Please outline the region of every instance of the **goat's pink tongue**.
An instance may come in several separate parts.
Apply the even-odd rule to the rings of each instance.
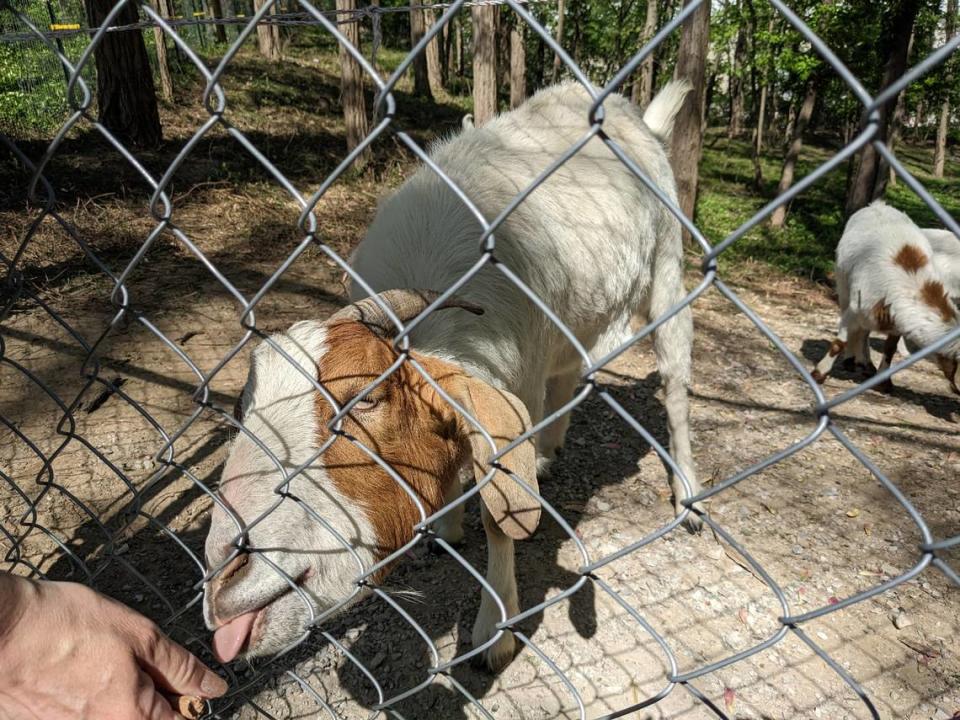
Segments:
[[[219,662],[230,662],[238,655],[249,637],[253,624],[260,610],[255,610],[235,617],[215,631],[213,639],[213,650]]]

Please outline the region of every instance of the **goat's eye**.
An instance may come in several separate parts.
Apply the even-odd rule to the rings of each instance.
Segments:
[[[358,401],[352,408],[353,411],[359,411],[361,412],[371,410],[379,404],[379,400],[374,398],[366,397]]]

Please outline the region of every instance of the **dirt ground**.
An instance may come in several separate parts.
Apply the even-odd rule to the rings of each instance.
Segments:
[[[83,389],[84,350],[48,313],[21,301],[0,329],[4,343],[0,413],[14,423],[0,435],[0,523],[0,552],[18,546],[21,573],[33,562],[51,577],[83,579],[152,616],[195,651],[209,659],[195,588],[210,501],[199,484],[215,488],[229,434],[215,414],[205,409],[191,424],[197,378],[188,363],[138,320],[120,322],[100,347],[100,380],[123,380],[121,392],[104,400],[100,381]],[[905,511],[851,454],[827,434],[811,446],[714,497],[709,512],[780,585],[794,614],[828,605],[905,572],[918,561],[919,532]],[[930,568],[896,589],[803,625],[808,636],[861,684],[882,718],[950,719],[960,708],[960,592]],[[735,552],[708,531],[697,537],[678,530],[602,568],[596,574],[668,641],[682,673],[731,656],[774,636],[781,611],[776,597]],[[717,482],[805,437],[815,427],[811,393],[767,340],[713,288],[694,304],[697,331],[692,407],[696,459],[704,482]],[[287,656],[257,670],[243,665],[228,669],[234,682],[231,700],[214,706],[216,718],[327,718],[318,697],[342,718],[369,717],[377,689],[327,638],[335,638],[368,667],[387,698],[424,681],[431,659],[426,643],[388,604],[374,598],[336,619]],[[541,491],[579,535],[593,559],[609,555],[669,520],[671,505],[661,462],[596,394],[575,410],[565,453]],[[938,539],[960,532],[960,449],[955,400],[931,363],[902,372],[892,396],[870,391],[837,409],[835,423],[909,496]],[[598,584],[592,583],[522,623],[524,635],[567,675],[591,718],[614,712],[661,692],[671,669],[664,653],[639,623]],[[730,718],[868,718],[870,711],[851,689],[792,632],[770,647],[691,683],[719,712]],[[243,336],[236,305],[202,265],[170,239],[155,247],[129,281],[131,302],[203,373]],[[388,579],[399,603],[421,623],[444,660],[465,651],[479,599],[478,586],[452,558],[418,550]],[[740,295],[807,364],[824,352],[834,324],[834,305],[823,287],[772,276],[757,267],[732,283]],[[452,677],[498,719],[579,717],[576,697],[535,651],[526,647],[498,677],[459,665]],[[258,326],[271,331],[303,318],[324,317],[341,303],[338,273],[330,260],[313,247],[281,279],[256,310]],[[92,344],[114,317],[104,276],[54,262],[38,276],[48,281],[43,301]],[[529,608],[576,582],[582,558],[557,524],[546,520],[535,538],[518,546],[521,605]],[[652,354],[643,343],[615,361],[601,382],[606,390],[664,441],[665,431]],[[255,244],[240,236],[203,249],[243,293],[259,287],[293,245],[281,237],[272,244]],[[403,717],[448,719],[481,717],[444,677],[396,706]],[[679,685],[656,704],[628,715],[639,718],[714,717],[714,711]],[[210,402],[229,409],[243,381],[250,344],[212,380]],[[319,212],[354,212],[358,226],[365,222],[373,202],[333,192]],[[477,507],[470,507],[464,555],[479,568],[485,560]],[[153,458],[182,426],[167,473]],[[76,408],[70,422],[37,382]],[[850,388],[852,380],[841,376],[827,380],[828,396]],[[200,238],[205,217],[183,219]],[[125,257],[105,252],[106,263],[117,270]],[[27,514],[23,495],[36,499],[36,515]]]

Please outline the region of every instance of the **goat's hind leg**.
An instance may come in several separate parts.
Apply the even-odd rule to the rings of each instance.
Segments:
[[[683,501],[701,492],[692,455],[689,422],[689,410],[688,387],[690,379],[693,329],[691,310],[686,306],[656,329],[654,336],[654,346],[658,368],[665,394],[665,405],[669,434],[670,455],[683,477],[682,478],[668,466],[668,472],[673,493],[675,511],[678,515],[684,511]],[[702,525],[699,515],[691,511],[685,519],[685,525],[692,531],[699,531]],[[702,506],[696,505],[698,510],[703,511]]]
[[[550,468],[558,452],[563,446],[566,433],[570,423],[572,409],[557,419],[538,434],[538,462],[537,471],[538,477],[543,478],[549,476]],[[572,368],[551,377],[547,380],[544,413],[545,418],[561,408],[572,399],[579,380],[579,365],[574,365]]]

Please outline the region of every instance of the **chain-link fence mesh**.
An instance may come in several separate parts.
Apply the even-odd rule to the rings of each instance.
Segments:
[[[828,398],[809,373],[810,361],[798,356],[749,303],[719,276],[718,257],[784,203],[788,203],[870,143],[947,228],[960,235],[960,227],[876,136],[879,106],[909,84],[936,69],[960,44],[960,36],[945,44],[874,98],[811,29],[784,2],[771,3],[846,84],[864,108],[865,127],[851,142],[730,234],[711,243],[604,129],[604,103],[630,77],[648,52],[674,33],[701,3],[689,3],[604,87],[596,88],[524,3],[502,3],[557,55],[594,100],[579,141],[520,193],[498,218],[482,218],[475,265],[415,319],[391,333],[400,352],[386,374],[342,408],[310,367],[299,369],[331,409],[331,439],[293,469],[277,462],[274,507],[295,502],[309,521],[323,527],[359,564],[352,593],[320,613],[294,578],[271,560],[271,551],[249,547],[248,532],[270,514],[266,511],[233,538],[231,553],[214,567],[205,567],[200,529],[210,503],[229,513],[211,477],[213,455],[236,432],[251,434],[232,418],[239,364],[253,344],[265,339],[293,364],[293,357],[257,323],[257,312],[282,293],[305,262],[322,263],[366,287],[314,216],[317,206],[364,148],[390,134],[424,162],[429,157],[413,135],[397,125],[397,85],[418,52],[465,7],[463,0],[439,8],[432,27],[392,75],[384,79],[327,15],[303,1],[299,8],[349,51],[376,90],[377,121],[365,141],[310,195],[260,151],[263,137],[233,125],[222,81],[241,46],[270,8],[266,3],[249,20],[216,67],[210,68],[148,3],[141,7],[205,78],[204,103],[208,116],[170,163],[157,168],[157,156],[128,149],[94,118],[87,69],[105,30],[95,33],[81,58],[65,56],[37,22],[5,7],[61,64],[72,87],[72,113],[40,158],[30,158],[8,137],[2,141],[20,167],[34,213],[13,257],[6,257],[0,354],[7,397],[1,419],[7,431],[0,537],[5,570],[40,577],[75,578],[129,601],[211,663],[210,641],[200,619],[204,583],[217,577],[243,549],[269,564],[310,613],[309,631],[273,659],[222,666],[232,685],[226,698],[211,704],[212,717],[324,717],[387,716],[454,717],[433,694],[439,686],[462,712],[482,717],[544,717],[560,713],[536,696],[520,707],[506,708],[478,696],[491,685],[473,685],[468,661],[506,632],[514,631],[523,663],[535,668],[528,679],[565,698],[567,716],[632,716],[685,692],[699,713],[734,717],[733,703],[701,689],[705,678],[796,640],[848,688],[850,717],[881,717],[877,703],[851,668],[850,655],[809,629],[815,622],[934,572],[960,584],[948,553],[960,544],[956,526],[931,526],[903,491],[836,420],[836,413],[875,386],[960,336],[960,330],[847,391]],[[563,585],[532,603],[523,588],[539,558],[534,550],[522,551],[517,567],[522,607],[512,617],[501,598],[496,636],[478,648],[439,640],[427,627],[437,604],[450,611],[447,587],[432,587],[420,605],[411,606],[379,571],[402,557],[427,576],[446,558],[445,582],[490,590],[478,554],[440,538],[434,526],[453,506],[430,515],[400,468],[390,468],[371,448],[342,430],[345,414],[394,372],[414,372],[452,401],[408,350],[411,330],[486,266],[494,263],[585,359],[575,397],[493,456],[480,486],[489,483],[498,457],[585,403],[648,443],[667,467],[678,469],[645,416],[599,380],[611,364],[711,288],[730,301],[784,359],[808,393],[810,430],[684,502],[681,515],[628,540],[587,541],[549,486],[537,496],[550,534],[568,544],[576,557]],[[700,250],[702,278],[687,296],[606,356],[595,359],[519,276],[497,261],[496,231],[516,208],[560,166],[596,137],[679,219]],[[910,566],[867,581],[852,592],[823,602],[803,603],[761,563],[763,536],[737,537],[697,503],[726,496],[824,441],[830,435],[877,480],[874,502],[900,508],[919,535]],[[679,628],[662,617],[653,620],[630,581],[603,573],[625,558],[640,558],[663,538],[685,537],[680,524],[692,513],[702,518],[723,549],[764,586],[774,621],[764,637],[704,661],[678,651],[672,636]],[[177,199],[168,192],[175,176],[193,162],[199,139],[215,129],[224,131],[281,185],[293,203],[288,214],[301,237],[292,253],[253,284],[239,270],[178,222]],[[418,519],[397,551],[366,563],[323,513],[296,496],[296,478],[339,438],[363,449],[416,504]],[[149,185],[149,221],[133,230],[142,244],[132,253],[101,257],[95,242],[79,233],[56,197],[64,178],[50,173],[59,149],[78,122],[95,128],[134,173],[120,181]],[[558,642],[537,642],[524,623],[568,607],[572,616],[583,596],[608,598],[623,613],[599,619],[646,643],[662,670],[662,687],[651,695],[634,688],[598,712],[591,701],[602,692],[575,679],[581,658]],[[39,230],[52,225],[79,248],[96,271],[85,281],[114,308],[106,325],[95,308],[65,306],[23,267]],[[205,318],[192,332],[180,334],[148,297],[161,285],[174,287],[188,307],[202,291],[233,307],[236,343],[202,345]],[[10,321],[27,313],[49,328],[48,359],[42,370],[19,357],[16,348],[43,342]],[[158,384],[163,394],[148,400],[124,391],[124,374]],[[139,355],[133,360],[110,353],[114,339],[135,337]],[[168,263],[158,248],[158,238],[171,237],[188,254]],[[350,691],[336,697],[321,676],[334,672],[332,656]],[[427,649],[416,671],[397,680],[390,669]],[[363,590],[373,598],[346,611],[345,629],[329,630],[330,624]],[[203,285],[180,286],[196,273],[178,278],[180,265],[202,267]],[[707,559],[678,552],[677,562],[694,568]],[[815,703],[769,717],[812,715]],[[436,165],[429,165],[447,186],[462,192]],[[79,363],[80,383],[63,382]],[[42,426],[57,428],[54,436],[36,436]],[[315,307],[306,302],[296,311],[308,317]],[[601,663],[620,651],[600,649]],[[476,488],[454,503],[460,507],[476,494]],[[327,659],[305,668],[309,654]],[[355,642],[361,625],[369,644]],[[300,691],[298,702],[289,701],[290,687]]]

